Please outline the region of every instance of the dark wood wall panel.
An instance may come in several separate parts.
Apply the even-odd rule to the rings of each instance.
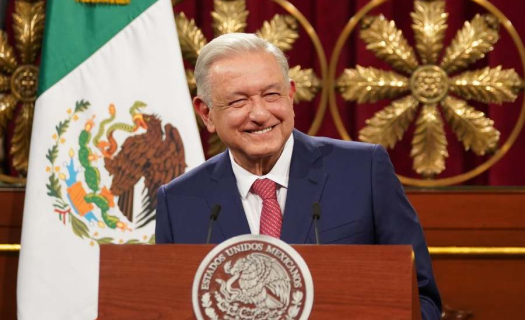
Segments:
[[[14,252],[0,252],[0,319],[4,320],[16,320],[16,284],[18,264],[18,253]]]
[[[488,228],[503,229],[514,228],[525,229],[525,190],[501,191],[429,191],[409,190],[407,193],[412,204],[418,210],[423,225],[428,229],[484,229]]]
[[[419,214],[429,246],[498,247],[525,247],[525,190],[512,189],[514,190],[489,190],[421,191],[415,190],[407,192],[411,202]],[[473,312],[471,319],[479,320],[506,319],[521,319],[525,313],[525,305],[523,301],[525,294],[525,255],[514,257],[501,255],[489,256],[471,255],[456,256],[433,256],[434,272],[444,303],[453,309]]]
[[[442,229],[440,230],[432,229],[430,230],[425,230],[426,239],[430,246],[466,246],[470,247],[474,246],[489,247],[506,247],[513,246],[525,247],[525,230],[494,230],[486,229],[470,230],[460,229],[450,230]]]
[[[18,243],[20,242],[24,197],[25,193],[23,189],[0,189],[0,244],[13,243]]]
[[[525,189],[502,190],[479,190],[450,190],[430,191],[408,190],[408,195],[411,202],[418,213],[422,224],[425,229],[425,234],[429,246],[525,246]]]
[[[408,197],[418,212],[429,246],[509,247],[525,247],[525,189],[469,190],[448,189],[431,191],[407,190]],[[472,311],[475,319],[519,319],[525,312],[525,304],[521,303],[525,295],[525,256],[516,257],[498,256],[483,257],[468,255],[460,256],[433,256],[435,274],[445,303],[454,309]],[[4,190],[0,191],[0,243],[20,243],[24,192],[16,189]],[[0,319],[16,319],[16,279],[18,264],[18,253],[0,252]]]
[[[19,244],[20,242],[24,197],[25,194],[23,189],[0,189],[0,244]],[[4,320],[16,320],[16,290],[18,263],[18,252],[0,252],[0,319]]]
[[[517,319],[523,319],[525,312],[525,258],[518,259],[498,257],[484,258],[450,257],[446,258],[434,257],[433,262],[435,276],[444,302],[455,309],[472,311],[472,320]]]

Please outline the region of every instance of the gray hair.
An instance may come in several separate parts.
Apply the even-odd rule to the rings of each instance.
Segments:
[[[248,52],[265,52],[273,55],[281,69],[285,82],[289,85],[290,79],[288,74],[289,68],[287,59],[283,52],[277,47],[269,42],[253,34],[241,33],[228,33],[220,36],[214,39],[203,47],[199,55],[196,63],[194,75],[197,87],[197,93],[210,108],[212,108],[209,78],[209,71],[211,66],[216,62],[222,59],[239,55]]]

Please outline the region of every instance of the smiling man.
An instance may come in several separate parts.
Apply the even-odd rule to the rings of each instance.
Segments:
[[[227,59],[221,59],[213,63],[209,67],[207,75],[196,73],[196,77],[201,77],[205,87],[209,92],[203,91],[194,100],[195,107],[210,132],[216,132],[222,141],[227,145],[232,156],[236,163],[246,170],[256,175],[267,174],[278,160],[288,139],[290,139],[294,124],[293,97],[295,93],[295,84],[289,80],[284,67],[279,66],[273,54],[262,51],[248,51],[242,54],[234,55]]]
[[[195,75],[198,91],[193,101],[195,109],[211,133],[216,133],[229,149],[159,189],[157,210],[156,243],[205,243],[211,208],[219,204],[222,208],[221,215],[216,223],[211,241],[217,243],[241,234],[263,234],[275,237],[292,244],[315,243],[311,207],[317,201],[323,209],[323,217],[319,222],[320,242],[324,244],[410,244],[414,248],[422,314],[423,319],[441,319],[441,300],[434,280],[430,258],[418,217],[406,197],[387,154],[383,146],[308,136],[294,129],[293,99],[296,85],[289,79],[287,59],[278,48],[252,34],[237,33],[220,36],[209,43],[202,49],[196,64]]]

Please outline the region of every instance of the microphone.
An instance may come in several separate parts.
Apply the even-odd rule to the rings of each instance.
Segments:
[[[219,214],[222,208],[219,204],[217,204],[212,207],[210,215],[206,244],[209,244],[210,242],[213,226],[214,222],[218,219]]]
[[[319,233],[317,221],[321,218],[321,207],[319,203],[318,202],[314,202],[312,205],[312,212],[313,210],[312,218],[314,223],[314,227],[316,240],[316,244],[318,245],[320,244],[319,237]]]

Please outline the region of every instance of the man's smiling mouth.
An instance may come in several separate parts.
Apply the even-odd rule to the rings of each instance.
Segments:
[[[258,130],[249,130],[248,132],[251,134],[261,134],[271,131],[275,126],[276,125],[269,127],[268,127],[264,129]]]

